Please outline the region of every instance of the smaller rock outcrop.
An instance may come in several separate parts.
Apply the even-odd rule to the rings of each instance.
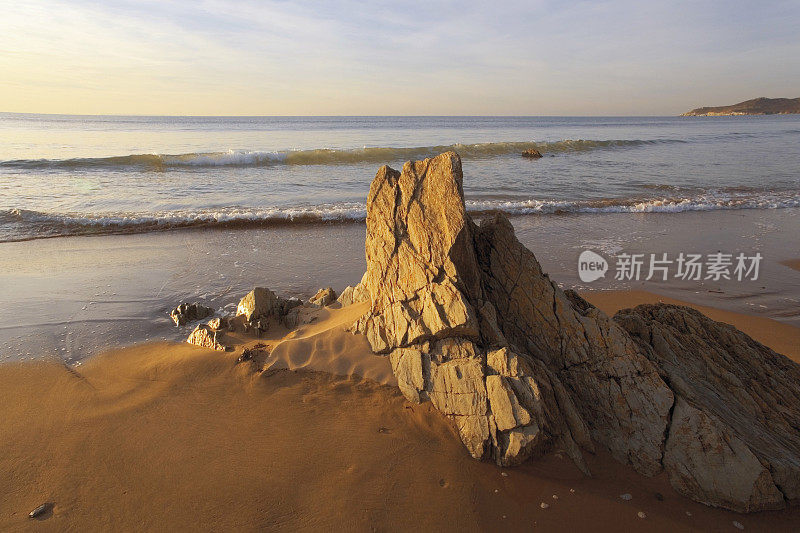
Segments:
[[[201,324],[194,329],[186,341],[189,343],[198,346],[218,351],[227,351],[229,348],[220,341],[224,335],[222,331],[212,329],[209,325]]]
[[[543,157],[542,155],[538,150],[534,148],[530,148],[522,152],[521,156],[528,158],[534,159],[538,159]]]
[[[177,326],[182,326],[192,321],[205,318],[214,314],[214,309],[195,303],[183,303],[170,312],[170,316]]]
[[[369,300],[369,293],[364,286],[365,273],[360,283],[355,286],[349,286],[344,289],[337,300],[342,306],[346,306]]]
[[[214,330],[218,330],[223,329],[228,327],[228,319],[224,317],[218,317],[212,319],[207,323],[210,328]]]
[[[290,310],[298,306],[303,305],[301,301],[295,298],[288,299],[277,297],[273,291],[263,287],[256,287],[241,300],[238,305],[236,315],[243,316],[245,321],[252,322],[258,319],[266,319],[273,318],[280,322]]]
[[[328,306],[329,305],[336,301],[337,296],[335,292],[331,287],[327,287],[319,290],[313,297],[309,299],[309,303],[322,307]]]
[[[784,508],[786,502],[800,504],[800,366],[729,325],[715,321],[689,307],[665,304],[645,305],[621,311],[613,318],[638,342],[649,359],[655,363],[676,397],[662,461],[675,490],[698,501],[743,512]]]
[[[259,287],[255,287],[252,291],[242,298],[237,307],[236,316],[243,316],[247,322],[263,317],[274,316],[280,315],[281,306],[275,293],[267,288]]]

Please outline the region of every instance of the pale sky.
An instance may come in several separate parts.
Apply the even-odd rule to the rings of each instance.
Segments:
[[[673,115],[702,105],[725,105],[760,96],[800,97],[800,1],[716,1],[696,2],[651,0],[480,2],[470,0],[405,2],[223,0],[189,1],[0,0],[0,111],[93,114],[238,115]]]

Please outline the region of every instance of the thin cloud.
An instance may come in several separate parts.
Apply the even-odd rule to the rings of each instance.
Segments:
[[[699,105],[731,103],[755,96],[789,96],[800,83],[800,43],[795,37],[800,8],[797,2],[765,2],[756,11],[743,2],[644,2],[624,0],[581,2],[359,2],[346,0],[328,2],[237,0],[106,2],[37,0],[21,3],[0,0],[0,67],[10,82],[0,85],[0,100],[6,111],[100,113],[223,114],[674,114]]]

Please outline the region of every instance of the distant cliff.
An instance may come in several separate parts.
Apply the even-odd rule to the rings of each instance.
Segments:
[[[682,114],[681,116],[718,116],[741,115],[761,115],[784,114],[800,114],[800,98],[789,99],[787,98],[766,98],[762,97],[745,101],[734,105],[714,107],[701,107]]]

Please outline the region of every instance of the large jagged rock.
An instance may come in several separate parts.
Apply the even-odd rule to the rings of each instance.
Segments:
[[[673,385],[658,353],[571,291],[564,292],[544,274],[534,255],[517,240],[510,222],[501,214],[486,218],[478,227],[465,212],[460,158],[452,151],[431,159],[406,163],[401,172],[382,166],[371,185],[367,203],[367,270],[360,284],[371,302],[369,311],[354,324],[355,331],[365,334],[374,351],[388,355],[401,392],[412,402],[428,401],[455,422],[465,446],[475,458],[491,457],[500,465],[511,465],[556,448],[563,450],[588,474],[582,450],[593,452],[597,443],[644,475],[654,475],[665,469],[678,489],[699,501],[738,510],[768,509],[783,503],[764,476],[755,463],[742,446],[732,441],[730,428],[719,424],[721,414],[708,411],[681,388]],[[744,482],[724,484],[737,473],[713,471],[720,461],[743,462],[753,482],[749,493]],[[787,487],[797,453],[791,452],[792,461],[769,460],[774,472],[784,472]],[[704,430],[715,449],[697,451],[697,442],[686,436],[698,428]],[[697,482],[688,490],[680,480],[688,477]],[[793,397],[782,396],[798,406],[796,380]],[[729,451],[720,449],[721,442],[729,443]],[[774,402],[763,409],[777,409]]]
[[[783,508],[785,499],[794,504],[800,502],[800,366],[757,342],[732,326],[717,322],[688,307],[661,304],[639,306],[632,310],[621,310],[614,318],[638,341],[649,358],[656,362],[677,398],[665,450],[664,463],[673,486],[682,493],[711,504],[741,511],[750,511]]]

